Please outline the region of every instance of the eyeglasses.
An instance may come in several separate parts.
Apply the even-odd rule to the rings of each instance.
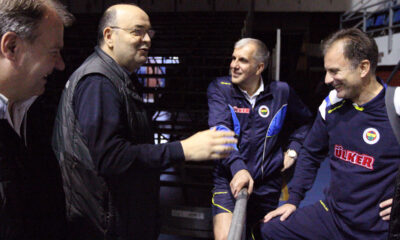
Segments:
[[[151,39],[154,37],[155,33],[156,32],[152,29],[147,30],[143,29],[129,29],[123,28],[116,26],[109,26],[110,28],[115,29],[119,29],[127,32],[134,36],[138,36],[139,37],[144,38],[147,33]]]

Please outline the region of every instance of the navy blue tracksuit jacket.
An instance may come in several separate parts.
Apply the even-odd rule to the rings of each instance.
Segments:
[[[225,159],[218,161],[214,173],[214,179],[215,187],[229,189],[229,183],[235,173],[242,169],[247,169],[251,174],[255,182],[254,194],[264,195],[280,192],[282,184],[280,175],[280,171],[283,166],[283,148],[289,148],[298,152],[310,128],[311,114],[308,109],[289,86],[283,82],[272,81],[270,84],[264,83],[265,88],[256,99],[254,109],[237,86],[231,83],[231,76],[218,78],[211,83],[208,88],[209,126],[223,125],[234,131],[235,127],[232,118],[232,112],[234,111],[240,126],[238,150]]]
[[[338,229],[343,239],[387,239],[388,221],[383,221],[379,215],[380,210],[379,203],[393,197],[395,177],[400,163],[400,148],[391,129],[386,110],[384,97],[386,89],[383,89],[375,98],[363,105],[359,106],[349,100],[338,99],[334,89],[320,107],[318,115],[298,159],[295,174],[291,184],[289,203],[296,205],[304,198],[305,192],[311,188],[320,164],[325,158],[328,151],[331,173],[330,186],[325,190],[326,202],[333,219],[334,225],[326,227]]]

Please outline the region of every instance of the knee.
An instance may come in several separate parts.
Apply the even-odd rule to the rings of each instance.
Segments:
[[[215,215],[213,219],[214,239],[217,240],[226,240],[228,237],[229,230],[232,218],[232,214],[230,213],[222,213]]]
[[[269,240],[273,240],[278,238],[273,237],[275,234],[275,229],[272,223],[270,222],[266,223],[262,223],[258,226],[260,227],[256,229],[256,234],[254,234],[260,236],[256,239]]]

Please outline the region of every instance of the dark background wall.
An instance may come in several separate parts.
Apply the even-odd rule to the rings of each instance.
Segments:
[[[280,1],[266,0],[256,1],[256,10],[251,18],[246,17],[250,1],[237,0],[221,1],[150,0],[144,1],[120,1],[123,2],[135,2],[147,10],[153,27],[158,32],[152,42],[150,57],[177,57],[180,64],[145,64],[147,70],[158,74],[139,74],[140,81],[153,83],[144,86],[144,98],[149,99],[148,108],[151,114],[167,113],[167,119],[153,121],[153,127],[160,141],[181,139],[207,127],[207,107],[206,90],[208,85],[215,77],[227,75],[234,42],[240,39],[245,25],[253,30],[247,35],[263,40],[273,53],[276,43],[276,29],[281,29],[282,33],[281,80],[289,83],[314,113],[329,90],[323,83],[324,75],[323,60],[319,47],[321,41],[331,33],[338,29],[340,14],[349,7],[350,1],[334,1],[330,0],[312,1],[303,1],[286,0],[281,2],[292,3],[284,11],[275,4]],[[47,128],[51,129],[62,89],[71,73],[91,54],[96,43],[97,25],[102,11],[115,1],[89,0],[82,1],[72,0],[64,0],[76,17],[76,22],[72,27],[65,29],[65,44],[63,55],[66,65],[65,71],[54,73],[47,85],[47,90],[36,103],[43,107]],[[209,208],[211,195],[211,174],[212,164],[183,164],[166,170],[161,177],[162,183],[162,205],[167,206],[177,205]],[[386,77],[391,70],[389,66],[380,70]],[[271,69],[264,73],[264,77],[272,79]],[[49,139],[51,130],[42,136]],[[207,222],[205,228],[209,232],[210,222]],[[163,74],[158,73],[161,68],[165,70]],[[265,12],[268,7],[274,12]],[[305,10],[315,8],[314,12]]]

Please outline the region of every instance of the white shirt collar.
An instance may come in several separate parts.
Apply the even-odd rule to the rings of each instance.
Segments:
[[[5,96],[0,93],[0,119],[7,119],[6,116],[7,111],[8,107],[8,100]]]
[[[9,101],[8,100],[4,95],[0,94],[0,119],[7,119],[10,125],[15,131],[19,136],[21,136],[20,132],[22,123],[25,116],[30,107],[36,99],[39,96],[34,96],[24,101],[15,102],[12,108],[13,114],[12,113],[13,119],[11,119],[11,115],[9,111],[8,110]]]
[[[256,99],[259,94],[263,91],[264,91],[264,85],[262,77],[260,80],[260,85],[256,92],[251,96],[248,94],[246,90],[244,90],[239,87],[239,88],[244,95],[247,100],[249,101],[252,106],[252,108],[254,108]]]

